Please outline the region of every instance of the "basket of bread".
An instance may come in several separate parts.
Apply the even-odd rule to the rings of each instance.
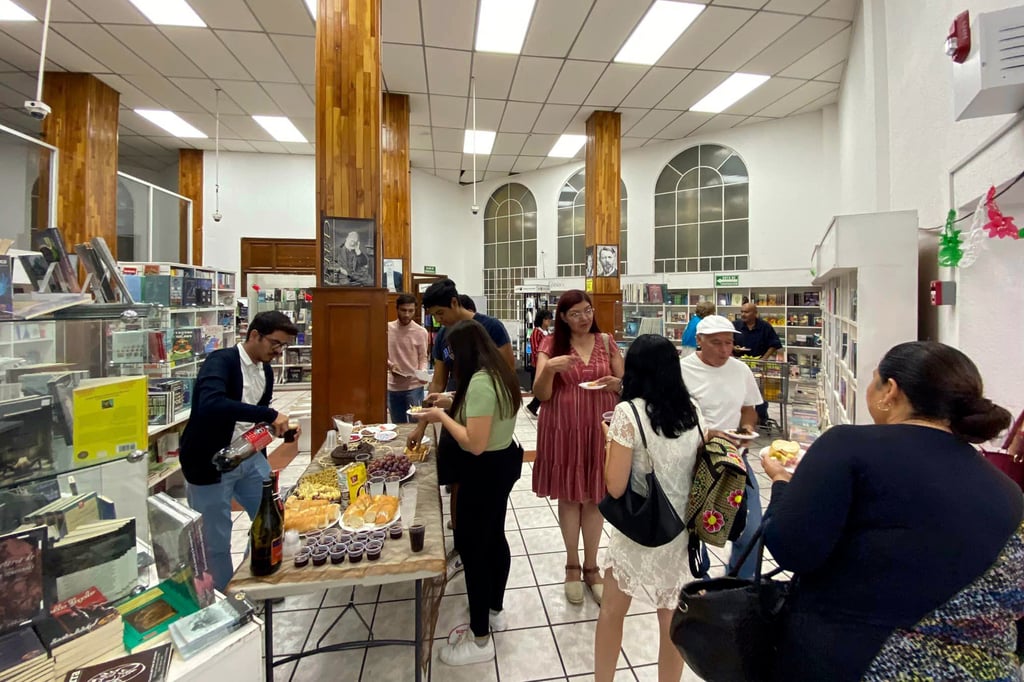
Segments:
[[[341,492],[336,471],[332,467],[319,472],[304,475],[298,482],[284,504],[285,509],[284,530],[296,530],[303,534],[323,529],[337,522],[339,517]]]
[[[344,529],[351,530],[363,530],[387,527],[400,518],[398,498],[385,495],[372,496],[362,491],[342,514],[341,524]]]

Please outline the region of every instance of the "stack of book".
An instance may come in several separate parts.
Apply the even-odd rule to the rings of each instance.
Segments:
[[[165,644],[159,647],[90,665],[73,670],[64,679],[68,682],[128,681],[135,682],[165,682],[172,657],[171,644]]]
[[[138,580],[138,570],[136,550],[136,526],[134,518],[122,518],[80,525],[48,548],[43,556],[46,575],[55,583],[55,600],[67,600],[91,587],[95,587],[110,599],[119,599],[131,592]]]
[[[111,520],[115,518],[114,502],[93,492],[61,498],[43,507],[36,509],[25,516],[24,523],[31,525],[44,525],[48,527],[49,536],[54,539],[61,539],[81,526],[103,520]]]
[[[30,627],[25,627],[0,637],[0,678],[6,682],[53,682],[55,678],[54,659],[49,655],[36,634]]]
[[[158,577],[162,580],[172,580],[187,586],[190,595],[199,608],[210,606],[215,600],[213,575],[209,568],[202,531],[202,515],[162,492],[147,498],[149,523]]]
[[[236,593],[176,622],[172,623],[169,628],[172,640],[182,658],[187,659],[214,643],[226,635],[236,630],[252,620],[254,609],[252,604],[243,593]]]
[[[40,639],[52,657],[55,675],[53,679],[63,680],[66,674],[85,665],[124,653],[124,625],[119,611],[107,605],[107,598],[95,586],[51,607],[49,615],[35,626]]]

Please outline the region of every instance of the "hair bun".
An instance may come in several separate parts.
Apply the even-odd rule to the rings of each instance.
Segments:
[[[984,442],[996,437],[1010,425],[1012,417],[1008,411],[987,398],[978,396],[958,401],[950,421],[953,432],[957,435],[971,442],[978,443]]]

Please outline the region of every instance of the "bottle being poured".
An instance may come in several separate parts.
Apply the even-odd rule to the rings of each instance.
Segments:
[[[215,468],[222,473],[232,471],[255,453],[263,450],[273,442],[275,435],[273,427],[265,423],[260,423],[235,438],[231,443],[214,454],[212,462]]]

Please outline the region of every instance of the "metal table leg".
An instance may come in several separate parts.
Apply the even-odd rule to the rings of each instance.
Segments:
[[[422,678],[422,653],[423,645],[422,638],[423,634],[422,621],[422,580],[416,579],[415,584],[415,642],[414,646],[415,652],[415,682],[421,682]]]
[[[273,603],[271,599],[264,600],[264,625],[265,629],[264,634],[265,678],[265,682],[274,682],[273,643]]]

